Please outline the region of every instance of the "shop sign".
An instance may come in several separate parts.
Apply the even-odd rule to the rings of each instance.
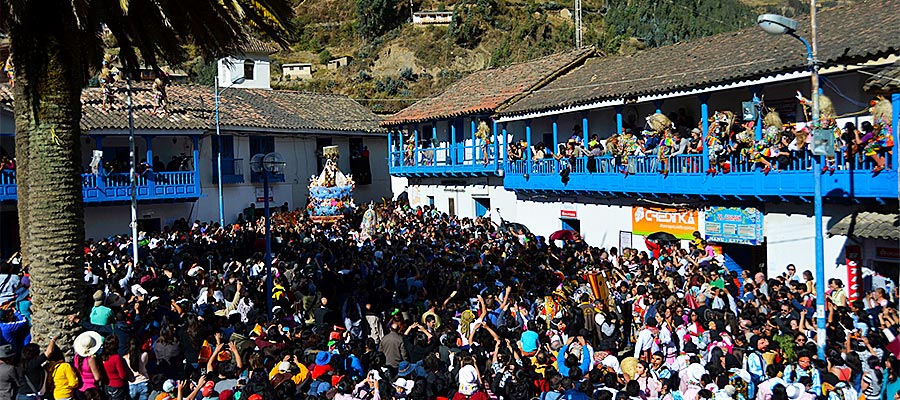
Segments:
[[[763,214],[755,208],[721,207],[712,207],[705,212],[705,236],[708,241],[750,245],[760,245],[763,241]]]
[[[699,214],[697,210],[689,210],[670,208],[636,207],[632,207],[632,230],[634,234],[645,236],[657,232],[666,232],[675,236],[680,239],[689,240],[693,237],[693,232],[698,230],[698,224]]]
[[[565,218],[577,218],[577,211],[575,210],[560,210],[560,217]]]
[[[265,192],[264,188],[260,187],[256,187],[258,188],[255,188],[256,202],[259,203],[265,202]],[[269,194],[269,203],[274,202],[274,197],[273,192],[274,192],[270,187]]]

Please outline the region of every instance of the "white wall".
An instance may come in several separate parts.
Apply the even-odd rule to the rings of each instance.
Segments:
[[[284,183],[270,183],[274,204],[278,206],[286,202],[291,209],[306,207],[310,177],[317,174],[316,136],[304,135],[302,136],[279,136],[274,139],[275,150],[285,158]],[[241,168],[245,183],[224,185],[223,191],[225,223],[233,222],[241,211],[257,199],[257,189],[263,190],[263,183],[252,183],[249,162],[252,156],[249,136],[238,136],[234,135],[234,158],[241,158]],[[392,183],[386,162],[387,154],[387,141],[386,136],[381,137],[361,136],[363,145],[368,147],[370,155],[369,159],[372,176],[372,183],[368,185],[357,185],[354,191],[354,199],[357,205],[392,195],[391,187]],[[215,140],[215,135],[206,137],[201,141],[200,158],[202,192],[207,196],[199,200],[195,218],[205,221],[218,221],[218,201],[217,182],[213,178],[213,170],[216,166],[215,155],[212,150],[211,140]],[[341,156],[338,161],[338,167],[346,174],[350,174],[350,136],[331,136],[332,144],[338,146]],[[264,204],[260,202],[256,205],[260,207]]]
[[[221,87],[231,86],[241,88],[266,89],[271,89],[270,79],[271,79],[270,63],[268,55],[250,54],[244,58],[226,57],[217,61],[219,82]],[[254,74],[253,79],[247,79],[240,83],[231,84],[233,81],[244,76],[244,63],[245,59],[249,59],[254,60]]]
[[[415,207],[429,204],[429,197],[433,197],[435,207],[442,212],[449,212],[450,198],[455,202],[455,214],[461,217],[475,218],[475,198],[488,198],[490,202],[490,210],[492,219],[495,223],[500,223],[500,216],[508,220],[514,220],[517,216],[516,198],[514,193],[503,188],[501,178],[478,177],[480,178],[453,179],[451,184],[432,178],[417,180],[413,183],[411,178],[407,189],[411,206]],[[496,214],[499,207],[500,215]]]
[[[96,206],[87,205],[85,209],[85,238],[90,239],[96,239],[121,234],[130,234],[131,230],[129,225],[131,220],[130,205]],[[161,226],[170,225],[180,218],[191,220],[191,214],[194,203],[174,203],[152,204],[138,203],[138,219],[160,219]]]

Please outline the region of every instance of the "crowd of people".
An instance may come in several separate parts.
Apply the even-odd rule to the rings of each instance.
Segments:
[[[273,289],[267,292],[262,221],[257,215],[239,217],[240,223],[226,226],[181,220],[163,231],[139,234],[139,262],[131,260],[131,237],[119,236],[89,241],[84,245],[85,312],[70,317],[82,330],[69,348],[29,341],[29,276],[15,255],[0,270],[0,299],[9,305],[0,315],[0,399],[144,399],[477,400],[699,400],[898,400],[900,387],[897,294],[879,289],[853,300],[838,279],[829,281],[825,357],[817,355],[814,276],[791,265],[783,276],[727,271],[699,236],[686,248],[674,243],[647,243],[652,252],[590,246],[582,240],[548,241],[518,226],[450,216],[427,206],[413,208],[402,202],[386,202],[327,226],[312,223],[301,212],[281,212],[273,217]],[[365,233],[358,228],[361,219],[369,220]]]

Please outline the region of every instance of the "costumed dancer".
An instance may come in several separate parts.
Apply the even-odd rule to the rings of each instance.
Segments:
[[[619,168],[620,172],[627,176],[629,174],[630,162],[630,158],[638,148],[637,140],[632,131],[626,130],[619,138],[617,141],[618,151],[620,158]]]
[[[12,59],[12,54],[10,54],[7,59],[4,67],[4,71],[6,74],[10,86],[14,86],[14,82],[15,70],[14,65]]]
[[[484,158],[483,160],[483,164],[486,165],[490,162],[490,157],[489,148],[492,143],[493,137],[491,130],[487,123],[485,121],[481,121],[478,125],[475,135],[477,138],[481,140],[481,145],[480,147]]]
[[[781,133],[783,128],[783,124],[779,114],[774,109],[769,108],[763,119],[763,140],[768,149],[765,156],[771,159],[778,156],[778,148],[781,141]]]
[[[832,131],[834,138],[834,146],[836,151],[840,151],[840,144],[842,133],[841,129],[837,126],[835,109],[833,103],[828,96],[823,95],[819,95],[819,117],[818,121],[813,121],[813,128]],[[812,101],[806,98],[798,91],[796,96],[804,108],[804,113],[807,117],[807,120],[812,120],[808,112],[808,108],[812,106]],[[836,166],[835,156],[826,156],[825,165],[822,167],[821,172],[829,172],[834,173]]]
[[[729,111],[719,112],[717,111],[710,120],[711,123],[707,133],[706,145],[709,150],[709,162],[710,166],[706,173],[714,175],[719,171],[726,173],[730,172],[731,168],[728,159],[728,147],[725,142],[725,137],[729,133],[734,122],[734,114]]]
[[[672,132],[674,127],[672,122],[666,115],[659,113],[650,115],[646,118],[647,124],[651,129],[648,133],[655,143],[658,139],[657,154],[660,164],[659,172],[664,175],[668,175],[668,158],[671,150],[675,145]]]
[[[152,86],[152,90],[154,95],[155,104],[154,102],[154,110],[157,112],[166,112],[167,102],[166,83],[167,82],[160,78],[156,78]]]
[[[873,137],[865,143],[864,152],[866,156],[871,158],[876,164],[872,171],[873,173],[877,173],[885,169],[886,160],[883,154],[888,154],[887,160],[890,162],[892,158],[892,149],[894,145],[894,140],[891,121],[893,108],[889,100],[879,97],[870,109],[870,112],[873,117]],[[888,169],[894,167],[888,163]]]

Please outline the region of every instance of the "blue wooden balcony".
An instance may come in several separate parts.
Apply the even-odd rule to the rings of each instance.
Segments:
[[[639,196],[651,198],[672,197],[742,201],[746,200],[769,201],[812,201],[814,194],[813,163],[810,155],[796,155],[783,170],[764,173],[759,167],[737,157],[731,160],[731,173],[706,174],[707,160],[702,154],[674,156],[669,159],[668,174],[661,173],[662,163],[656,156],[631,156],[626,166],[611,156],[576,159],[566,180],[559,173],[570,162],[551,159],[506,162],[504,184],[507,189],[525,193],[585,194],[603,197]],[[851,202],[896,200],[898,196],[898,182],[897,165],[891,170],[885,170],[873,176],[871,162],[855,160],[845,163],[842,156],[837,155],[835,171],[822,173],[822,194],[830,201],[844,201]]]
[[[199,198],[201,193],[200,182],[198,170],[190,171],[158,172],[159,173],[148,172],[138,177],[137,186],[137,197],[139,201],[165,201],[188,200]],[[128,173],[112,173],[106,175],[82,174],[83,195],[85,203],[101,203],[131,201],[131,186]],[[17,201],[16,180],[15,174],[10,173],[2,173],[0,177],[0,201]]]
[[[408,149],[403,150],[394,148],[389,152],[389,174],[396,176],[445,177],[480,176],[497,175],[501,165],[497,157],[498,149],[495,145],[469,144],[457,143],[435,147]],[[487,152],[487,157],[485,157],[485,148]]]

